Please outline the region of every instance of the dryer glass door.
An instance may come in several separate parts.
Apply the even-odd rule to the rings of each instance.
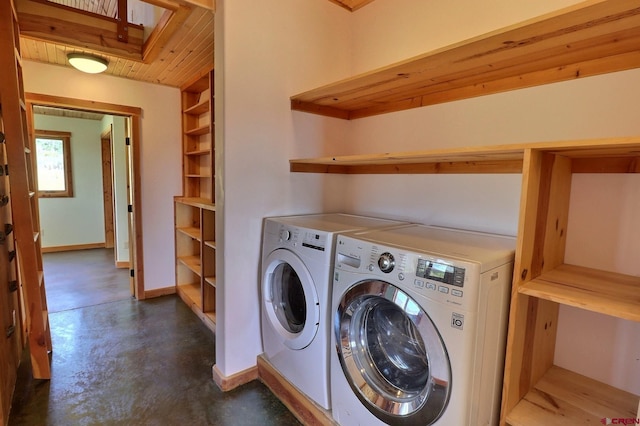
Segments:
[[[284,344],[295,350],[302,349],[310,344],[317,332],[320,317],[317,292],[310,274],[301,259],[291,252],[284,249],[279,249],[269,254],[265,262],[263,276],[263,305],[271,324],[284,339]]]
[[[430,425],[441,416],[449,401],[451,378],[451,370],[447,352],[439,332],[423,308],[405,292],[389,283],[375,280],[366,280],[356,284],[344,294],[335,317],[334,330],[338,344],[338,356],[345,375],[352,389],[368,410],[385,422],[392,424],[411,424]]]

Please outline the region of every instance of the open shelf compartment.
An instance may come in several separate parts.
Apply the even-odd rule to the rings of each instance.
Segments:
[[[610,418],[637,419],[638,402],[640,397],[584,376],[553,365],[507,416],[507,423],[512,426],[538,425],[553,426],[563,426],[568,424],[579,425],[599,425],[603,419]]]
[[[640,277],[637,277],[567,264],[563,264],[520,286],[518,291],[523,294],[613,316],[634,321],[640,321]]]

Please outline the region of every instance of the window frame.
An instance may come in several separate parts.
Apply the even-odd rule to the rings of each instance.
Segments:
[[[34,135],[34,148],[36,151],[34,156],[36,164],[36,184],[38,188],[37,194],[39,198],[69,198],[73,197],[73,185],[71,159],[71,132],[67,132],[46,130],[35,130]],[[38,161],[37,150],[37,139],[47,139],[62,140],[63,148],[64,178],[65,186],[65,190],[41,190],[37,184]]]

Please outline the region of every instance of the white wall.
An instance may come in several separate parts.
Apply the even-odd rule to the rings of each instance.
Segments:
[[[104,225],[104,216],[102,194],[101,154],[100,137],[101,128],[100,121],[83,119],[42,115],[34,115],[34,122],[36,130],[50,130],[71,132],[71,162],[73,197],[49,198],[39,198],[42,244],[43,248],[52,247],[101,243],[105,242]]]
[[[354,121],[350,130],[351,154],[465,146],[639,135],[640,122],[637,118],[637,101],[640,95],[640,70],[634,70],[394,113]],[[498,28],[575,1],[512,2],[507,0],[487,2],[467,1],[377,0],[354,14],[354,68],[359,72],[408,57]],[[399,215],[402,219],[511,234],[517,231],[520,175],[460,176],[426,176],[353,176],[346,183],[347,210],[357,213]],[[637,259],[640,252],[640,209],[640,175],[622,176],[579,176],[575,179],[567,248],[567,261],[640,276]],[[559,365],[640,394],[640,324],[562,307],[556,361]]]
[[[118,116],[106,115],[102,121],[102,132],[107,131],[111,125],[112,133],[111,137],[112,139],[111,152],[113,176],[112,184],[114,191],[114,211],[115,227],[114,231],[115,235],[115,247],[116,261],[121,262],[130,262],[129,251],[128,202],[127,198],[126,163],[126,146],[125,117]]]
[[[145,291],[175,286],[174,265],[173,216],[173,196],[181,193],[180,93],[178,89],[103,75],[94,75],[84,74],[72,69],[33,62],[25,61],[24,70],[25,91],[67,97],[138,107],[142,108],[140,152],[140,173],[142,184],[141,188],[144,256],[142,260],[145,274]]]
[[[215,174],[225,189],[218,192],[217,223],[224,228],[223,242],[218,242],[218,250],[225,263],[217,269],[219,308],[216,327],[219,343],[216,347],[216,363],[223,375],[228,376],[255,365],[257,355],[262,352],[260,337],[259,270],[262,218],[266,216],[341,210],[343,177],[295,174],[288,172],[288,159],[321,155],[341,149],[348,123],[310,115],[292,117],[289,96],[314,87],[324,81],[340,78],[349,73],[350,52],[349,13],[327,1],[280,0],[276,1],[218,0],[215,20],[216,36],[216,154],[220,156],[225,166]]]

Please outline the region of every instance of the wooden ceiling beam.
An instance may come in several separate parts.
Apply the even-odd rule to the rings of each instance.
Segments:
[[[191,8],[187,6],[179,6],[172,10],[165,10],[159,21],[143,46],[142,53],[142,58],[144,63],[152,63],[159,55],[163,48],[164,49],[171,38],[183,25],[191,13]]]
[[[169,10],[174,11],[181,7],[189,7],[194,6],[201,7],[208,10],[215,11],[215,0],[140,0],[149,4]]]
[[[133,24],[127,24],[128,42],[122,42],[118,37],[118,22],[114,19],[51,3],[47,3],[28,0],[17,0],[16,3],[20,25],[20,36],[22,37],[74,47],[82,50],[105,54],[131,60],[142,62],[143,30],[142,26]]]

